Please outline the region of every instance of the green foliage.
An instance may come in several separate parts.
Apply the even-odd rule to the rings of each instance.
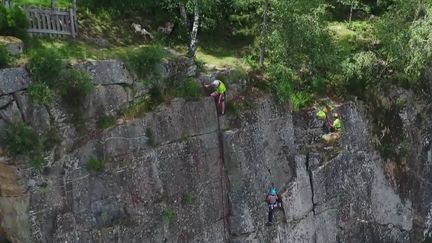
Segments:
[[[87,162],[87,169],[91,171],[100,172],[104,170],[106,162],[105,160],[91,159],[88,161]]]
[[[381,40],[382,47],[379,51],[380,55],[389,63],[390,67],[394,72],[395,79],[404,82],[412,83],[416,82],[424,70],[432,56],[432,38],[430,34],[432,30],[432,2],[419,2],[413,3],[401,0],[396,0],[390,9],[377,23],[375,29],[377,37]]]
[[[101,129],[106,129],[115,126],[116,122],[116,121],[115,117],[111,116],[104,116],[106,115],[99,117],[98,121],[97,122],[97,127]]]
[[[43,153],[52,149],[55,145],[60,143],[62,138],[60,136],[57,130],[53,129],[50,129],[39,135],[33,128],[26,125],[22,123],[16,123],[8,126],[6,130],[6,148],[9,154],[13,156],[24,156],[29,161],[30,165],[37,169],[41,169],[46,163],[43,156]]]
[[[305,91],[299,91],[292,94],[291,93],[290,99],[290,103],[292,107],[293,110],[296,111],[309,105],[313,99],[313,96],[309,93]]]
[[[163,49],[159,46],[150,46],[148,47],[143,47],[138,50],[134,53],[128,57],[127,63],[131,68],[138,76],[140,79],[145,80],[158,78],[158,72],[157,67],[161,62],[165,54]]]
[[[0,5],[0,34],[5,35],[14,36],[26,40],[28,37],[27,33],[27,29],[29,25],[27,15],[17,6],[7,9],[2,5]]]
[[[24,6],[29,7],[27,6],[40,7],[51,7],[51,0],[13,0],[15,6]],[[62,8],[67,8],[71,7],[72,0],[56,0],[56,6]]]
[[[154,134],[152,130],[149,128],[148,127],[145,131],[145,134],[148,140],[147,139],[147,144],[153,147],[156,147],[158,145]]]
[[[185,98],[186,100],[197,101],[202,97],[201,88],[201,87],[196,80],[192,79],[186,79],[185,81],[181,82],[181,83],[177,89],[177,96]]]
[[[40,49],[33,53],[30,58],[30,70],[35,81],[46,83],[50,88],[55,89],[56,82],[58,81],[59,76],[65,65],[59,53],[54,50],[50,49]]]
[[[6,131],[6,147],[9,153],[14,156],[22,155],[26,155],[35,150],[39,150],[40,144],[38,143],[39,139],[38,140],[38,135],[32,128],[21,123],[17,124],[9,125]]]
[[[235,116],[235,117],[239,117],[240,113],[240,109],[239,105],[235,102],[227,102],[226,106],[226,110],[225,108],[227,114],[231,114]]]
[[[176,216],[176,214],[174,210],[170,208],[167,208],[162,211],[162,220],[164,224],[169,224],[175,220]]]
[[[59,93],[67,104],[71,106],[75,106],[80,105],[86,96],[91,93],[94,89],[94,84],[92,83],[90,75],[86,72],[74,69],[65,69],[61,71],[61,72],[55,84],[55,86]]]
[[[122,112],[122,117],[127,120],[129,120],[141,117],[147,112],[151,110],[150,108],[152,108],[150,106],[147,98],[139,98],[141,99],[136,99],[127,109]]]
[[[372,80],[374,76],[374,72],[373,67],[377,62],[377,58],[373,52],[360,52],[355,54],[350,58],[346,60],[341,64],[342,68],[343,74],[347,82],[348,89],[351,93],[362,96],[366,90],[368,83]]]
[[[53,91],[44,83],[32,83],[28,88],[27,92],[32,101],[40,105],[48,105],[52,103],[53,99]]]
[[[3,68],[8,66],[10,62],[10,57],[8,52],[5,46],[1,45],[0,46],[0,68]]]
[[[184,193],[182,198],[182,202],[187,205],[190,205],[194,203],[195,199],[192,193],[188,192]]]

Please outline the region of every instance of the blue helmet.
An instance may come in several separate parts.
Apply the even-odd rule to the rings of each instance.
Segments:
[[[273,196],[276,196],[277,192],[278,191],[274,188],[271,188],[271,192],[269,193]]]

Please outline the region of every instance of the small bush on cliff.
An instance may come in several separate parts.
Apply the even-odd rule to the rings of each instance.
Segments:
[[[56,87],[59,93],[62,97],[65,102],[69,105],[74,106],[81,104],[84,98],[94,90],[94,86],[91,80],[90,75],[86,72],[73,69],[65,69],[60,73],[60,77],[56,83]]]
[[[164,209],[162,213],[162,219],[163,223],[168,224],[174,221],[176,217],[176,214],[174,210],[170,208],[166,208],[168,209]]]
[[[40,150],[40,146],[39,137],[37,133],[30,127],[21,123],[17,123],[19,124],[14,124],[7,127],[6,132],[6,147],[9,153],[14,156],[23,155],[29,155],[32,151],[36,150]]]
[[[156,141],[155,136],[153,132],[150,128],[147,128],[145,132],[146,137],[148,138],[147,143],[149,145],[153,147],[156,147],[158,145]]]
[[[176,96],[182,97],[186,99],[187,100],[194,101],[198,101],[202,95],[201,92],[201,88],[197,81],[196,81],[192,79],[188,79],[186,80],[180,84],[176,91]]]
[[[24,156],[29,162],[32,167],[39,169],[43,167],[46,163],[44,158],[43,153],[50,150],[57,144],[61,142],[61,137],[58,132],[58,131],[54,129],[50,129],[44,132],[45,133],[38,134],[33,128],[22,123],[18,123],[10,125],[6,128],[6,148],[9,154],[15,157],[20,156]]]
[[[28,91],[29,96],[32,100],[34,102],[40,105],[48,105],[52,103],[53,99],[53,91],[44,83],[33,83],[33,84],[29,86]]]
[[[56,88],[56,82],[58,81],[60,73],[64,67],[64,63],[59,53],[54,50],[50,49],[42,49],[31,54],[30,60],[30,70],[35,81],[45,83],[52,89]]]
[[[161,62],[164,55],[164,50],[159,46],[152,46],[146,47],[141,48],[132,55],[128,57],[127,63],[131,68],[138,76],[140,79],[144,80],[153,78],[157,78],[158,72],[157,67]]]
[[[1,45],[0,46],[0,68],[3,68],[8,66],[10,61],[9,53],[8,52],[5,46]]]
[[[104,170],[106,162],[104,161],[106,160],[90,159],[87,163],[87,169],[93,171],[100,172]]]
[[[184,193],[182,198],[182,202],[187,205],[191,205],[195,200],[195,199],[192,193],[188,192],[186,193]]]
[[[28,25],[29,27],[29,22],[26,14],[18,7],[14,7],[7,9],[0,4],[0,32],[3,35],[15,36],[23,40],[26,40],[28,36],[27,31]]]
[[[115,117],[111,116],[108,115],[108,116],[105,115],[100,117],[99,118],[96,125],[97,125],[98,128],[102,129],[106,129],[112,127],[116,124],[116,120]]]

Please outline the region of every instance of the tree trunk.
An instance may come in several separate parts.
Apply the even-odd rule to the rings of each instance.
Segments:
[[[192,58],[195,57],[195,53],[197,48],[197,42],[198,42],[197,38],[199,27],[200,16],[200,12],[198,0],[195,0],[194,15],[193,27],[192,27],[190,44],[189,47],[189,51],[188,55]]]
[[[269,4],[268,0],[266,0],[264,8],[264,12],[263,21],[261,32],[261,39],[262,39],[260,48],[260,52],[259,65],[262,66],[263,66],[264,62],[266,49],[267,39],[267,30],[268,14]]]
[[[188,26],[188,21],[186,9],[184,4],[180,4],[180,13],[183,23],[187,28]]]
[[[354,5],[352,4],[350,8],[349,22],[349,26],[351,24],[353,11]]]

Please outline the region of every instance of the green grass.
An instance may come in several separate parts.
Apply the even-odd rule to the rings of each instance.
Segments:
[[[168,209],[164,209],[162,213],[162,220],[164,224],[168,224],[174,221],[176,217],[176,214],[174,210],[170,208],[166,208]]]
[[[39,6],[46,7],[51,7],[51,0],[14,0],[14,5],[23,6],[30,6],[41,7]],[[56,3],[57,7],[62,8],[67,8],[72,6],[72,0],[56,0]]]
[[[135,52],[141,48],[146,46],[144,45],[116,46],[108,48],[99,48],[92,45],[88,43],[82,41],[64,40],[55,40],[43,38],[39,39],[33,38],[30,43],[31,49],[28,54],[44,49],[48,49],[53,50],[61,54],[62,58],[72,61],[92,59],[93,60],[100,60],[114,58],[118,58],[123,57]]]
[[[91,159],[87,162],[87,169],[91,171],[93,171],[100,172],[104,170],[106,162],[105,160]]]
[[[372,34],[372,24],[367,21],[354,21],[350,24],[343,22],[331,22],[328,27],[331,32],[332,32],[333,38],[338,45],[344,50],[350,52],[360,49],[363,49],[369,45],[374,42],[374,38]]]

